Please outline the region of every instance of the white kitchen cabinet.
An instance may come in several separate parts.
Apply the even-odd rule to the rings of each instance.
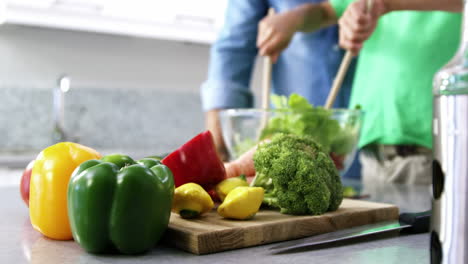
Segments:
[[[0,6],[0,22],[8,24],[17,24],[85,31],[146,37],[200,43],[210,43],[214,41],[223,22],[224,12],[227,0],[175,0],[169,1],[163,0],[59,0],[5,0]]]

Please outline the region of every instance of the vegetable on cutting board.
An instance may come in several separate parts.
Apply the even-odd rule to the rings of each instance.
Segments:
[[[346,198],[353,198],[359,195],[359,192],[352,186],[344,186],[343,189],[343,196]]]
[[[173,205],[172,206],[172,211],[179,214],[183,218],[189,219],[198,217],[198,216],[211,210],[215,206],[209,194],[199,185],[195,183],[187,183],[180,186],[175,189]]]
[[[168,226],[174,190],[173,175],[167,166],[160,164],[149,167],[139,164],[128,165],[120,169],[118,165],[100,160],[90,160],[83,163],[73,172],[68,189],[68,209],[73,237],[86,251],[94,253],[102,253],[109,252],[115,249],[126,254],[134,254],[143,252],[153,247],[159,240]],[[115,163],[121,164],[118,158]]]
[[[342,201],[343,197],[341,178],[330,157],[319,144],[309,137],[286,134],[278,134],[273,137],[270,143],[260,144],[254,155],[254,163],[257,174],[251,185],[265,188],[264,204],[274,207],[279,208],[281,213],[300,215],[318,215],[330,211],[337,210]]]
[[[62,142],[48,147],[42,151],[40,153],[35,160],[32,171],[30,185],[30,189],[29,210],[31,223],[35,229],[47,237],[59,240],[67,240],[72,239],[72,235],[69,222],[67,210],[67,193],[68,183],[75,168],[85,161],[92,159],[99,159],[101,156],[98,152],[88,147],[78,144],[70,142]]]
[[[240,186],[249,186],[249,185],[244,174],[240,176],[231,178],[228,178],[219,183],[216,187],[216,192],[221,201],[224,201],[225,197],[227,196],[229,192],[236,188]]]
[[[247,177],[254,176],[256,172],[255,171],[254,163],[253,160],[253,156],[257,148],[257,144],[256,146],[252,147],[238,158],[225,164],[226,176],[226,178],[236,177],[243,174],[247,176]]]
[[[260,187],[239,186],[241,187],[237,187],[228,193],[222,204],[219,206],[217,210],[220,215],[226,218],[236,219],[240,220],[244,220],[251,219],[258,211],[262,203],[264,195],[264,189]]]
[[[226,174],[224,165],[216,151],[212,135],[210,131],[206,131],[199,134],[163,159],[161,162],[170,168],[174,176],[175,186],[178,187],[187,183],[196,183],[202,186],[207,191],[214,190],[214,186],[226,178]],[[210,192],[214,194],[216,192]]]

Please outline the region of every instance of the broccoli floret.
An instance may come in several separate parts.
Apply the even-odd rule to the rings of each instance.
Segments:
[[[317,215],[329,211],[337,210],[342,201],[343,195],[341,180],[332,160],[319,144],[309,137],[286,134],[277,134],[267,143],[260,144],[254,156],[254,163],[257,174],[251,185],[262,187],[265,189],[265,193],[264,204],[279,208],[282,213],[300,215]]]

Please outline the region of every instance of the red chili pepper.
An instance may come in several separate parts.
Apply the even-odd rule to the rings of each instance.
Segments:
[[[216,151],[212,135],[210,131],[206,131],[199,134],[183,145],[178,149],[171,153],[160,162],[169,167],[173,174],[176,187],[189,182],[200,184],[206,190],[212,189],[216,184],[225,179],[226,174],[224,165]]]

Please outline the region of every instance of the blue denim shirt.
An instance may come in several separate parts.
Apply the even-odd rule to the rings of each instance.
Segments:
[[[318,0],[229,0],[224,25],[219,37],[211,49],[210,63],[207,80],[203,84],[201,88],[201,94],[203,109],[207,110],[221,108],[238,108],[253,107],[253,97],[249,87],[252,71],[257,53],[256,42],[258,22],[265,17],[270,6],[274,8],[276,12],[284,12],[304,3],[311,2],[322,2]],[[344,53],[337,45],[338,37],[337,26],[332,26],[313,33],[296,33],[287,49],[282,52],[272,71],[272,89],[275,94],[288,95],[295,92],[307,98],[313,105],[324,105],[330,88]],[[348,107],[348,103],[355,65],[354,61],[350,67],[346,78],[335,102],[335,107]]]

